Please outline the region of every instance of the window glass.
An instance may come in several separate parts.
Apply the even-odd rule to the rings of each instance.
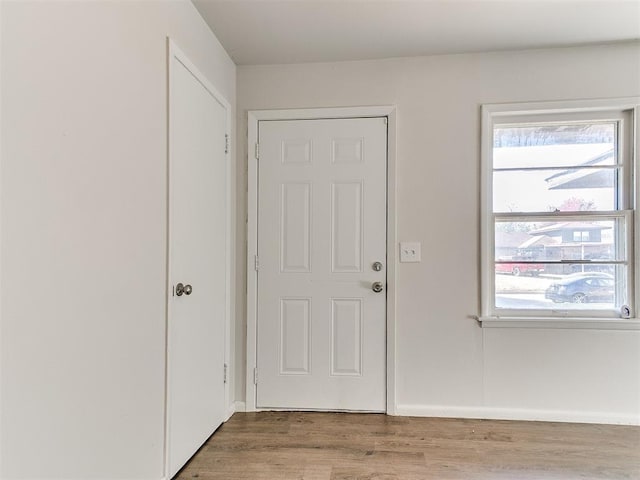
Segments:
[[[530,270],[522,268],[517,275],[510,272],[496,272],[495,279],[495,308],[502,309],[544,310],[569,310],[574,311],[583,309],[598,310],[611,310],[627,302],[624,288],[627,276],[626,268],[617,266],[613,269],[614,273],[609,273],[589,270],[563,274],[544,274],[535,270],[536,266],[532,265]],[[523,265],[513,264],[512,269],[521,268]]]
[[[624,127],[623,121],[631,122],[630,111],[595,112],[594,119],[585,111],[562,111],[558,108],[557,113],[515,113],[512,122],[504,111],[500,112],[499,121],[492,125],[490,142],[491,153],[488,179],[492,195],[487,199],[493,250],[486,265],[494,270],[488,273],[493,278],[491,311],[500,316],[505,309],[509,315],[531,315],[531,310],[550,316],[568,317],[607,311],[609,316],[619,315],[620,307],[631,302],[633,273],[632,252],[635,243],[629,244],[631,194],[624,191],[626,179],[631,178],[630,150],[620,151],[623,133],[631,135],[633,130]]]
[[[523,126],[495,126],[493,138],[493,169],[518,168],[559,168],[588,165],[593,166],[613,165],[617,164],[616,147],[616,123],[589,122],[577,124],[573,123],[563,124],[552,123]]]
[[[524,260],[567,262],[572,260],[587,261],[626,261],[624,245],[624,221],[616,219],[591,221],[560,219],[557,221],[496,221],[494,237],[495,253],[495,259],[499,260],[508,257]],[[570,264],[562,263],[565,267]]]
[[[537,170],[533,169],[494,171],[493,176],[493,211],[497,213],[512,212],[549,212],[557,211],[561,212],[578,211],[610,211],[616,209],[616,201],[617,169],[587,169],[573,168],[565,170]]]

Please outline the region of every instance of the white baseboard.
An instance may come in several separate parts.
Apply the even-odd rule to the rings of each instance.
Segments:
[[[503,420],[546,421],[558,422],[610,424],[623,425],[640,425],[640,415],[600,412],[521,409],[498,408],[492,407],[469,407],[403,404],[396,406],[396,415],[402,416],[460,418]]]
[[[231,403],[228,407],[225,422],[228,421],[235,412],[244,412],[246,408],[245,406],[245,402],[242,402],[236,401]]]

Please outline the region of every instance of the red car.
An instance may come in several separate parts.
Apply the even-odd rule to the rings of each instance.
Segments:
[[[544,265],[533,263],[522,263],[517,261],[517,259],[505,258],[499,258],[498,261],[503,262],[509,262],[507,263],[495,263],[495,269],[496,273],[511,274],[515,276],[526,275],[536,276],[543,272],[544,272]]]

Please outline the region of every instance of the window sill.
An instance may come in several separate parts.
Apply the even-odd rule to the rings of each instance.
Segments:
[[[640,319],[636,318],[628,319],[604,318],[562,318],[494,317],[476,317],[483,328],[527,328],[550,329],[583,329],[606,330],[640,330]]]

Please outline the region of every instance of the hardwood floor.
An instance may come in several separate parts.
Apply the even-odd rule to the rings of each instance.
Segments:
[[[213,435],[176,478],[182,480],[200,479],[253,480],[345,480],[349,479],[374,480],[517,480],[640,479],[640,427],[530,422],[394,417],[376,414],[312,413],[289,412],[262,412],[258,413],[237,413]]]

